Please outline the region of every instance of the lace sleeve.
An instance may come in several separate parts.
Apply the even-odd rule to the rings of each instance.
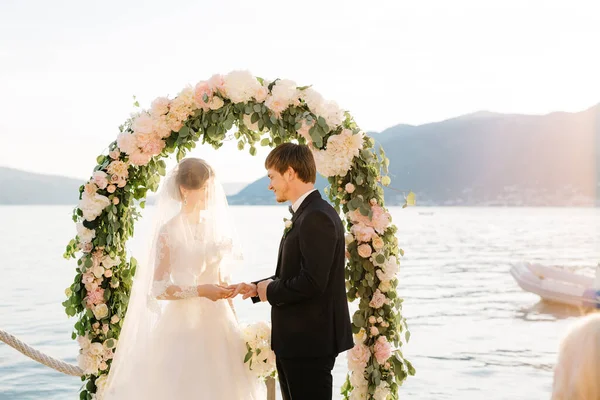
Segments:
[[[174,285],[171,279],[170,250],[167,233],[162,232],[159,237],[157,243],[155,272],[151,292],[154,297],[160,300],[174,300],[198,297],[197,289],[195,286],[185,287]]]

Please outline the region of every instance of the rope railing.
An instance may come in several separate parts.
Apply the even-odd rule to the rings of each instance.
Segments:
[[[44,365],[64,374],[72,376],[81,377],[83,372],[79,367],[49,356],[35,349],[18,339],[14,336],[0,329],[0,340],[11,347],[33,360]],[[267,378],[266,382],[267,390],[267,400],[275,400],[275,380],[272,378]]]
[[[31,347],[18,339],[14,336],[0,329],[0,340],[33,360],[38,362],[66,375],[81,377],[83,371],[79,367],[51,357]]]

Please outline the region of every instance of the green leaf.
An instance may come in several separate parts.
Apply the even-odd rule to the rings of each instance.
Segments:
[[[237,146],[238,150],[243,150],[245,145],[243,141],[241,140],[239,140]]]
[[[184,138],[188,136],[190,132],[189,127],[185,125],[180,129],[179,133],[179,137],[183,137]]]
[[[252,357],[252,351],[248,351],[248,353],[246,355],[244,359],[244,363],[247,363]]]
[[[268,138],[263,138],[260,143],[261,146],[268,146],[270,143],[270,139]]]
[[[217,129],[215,125],[210,125],[207,129],[207,136],[208,134],[209,138],[214,139],[216,135],[217,131]]]
[[[412,365],[408,360],[404,360],[405,363],[408,369],[408,373],[412,376],[414,376],[416,372],[414,367]]]
[[[259,121],[260,117],[261,116],[257,113],[253,113],[251,117],[251,123],[253,123],[253,124]]]
[[[251,146],[249,150],[250,154],[253,156],[255,156],[257,152],[256,148],[253,146]]]
[[[262,108],[259,104],[255,104],[253,108],[253,109],[256,113],[260,113],[262,109]]]
[[[359,313],[357,312],[353,315],[352,320],[354,325],[358,327],[366,327],[366,325],[364,317]]]

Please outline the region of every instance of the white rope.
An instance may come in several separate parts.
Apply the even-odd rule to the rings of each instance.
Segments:
[[[33,360],[38,362],[64,374],[78,377],[82,376],[83,372],[80,367],[53,358],[39,351],[32,348],[12,335],[0,329],[0,340]],[[275,380],[272,378],[267,378],[266,384],[267,388],[267,400],[275,400]]]
[[[30,358],[38,362],[64,374],[78,377],[82,376],[82,371],[79,367],[53,358],[39,351],[32,348],[12,335],[0,329],[0,340]]]

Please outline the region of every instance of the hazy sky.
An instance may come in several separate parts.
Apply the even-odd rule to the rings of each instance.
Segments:
[[[185,85],[236,69],[246,69],[263,78],[289,78],[303,85],[311,84],[325,96],[351,111],[363,130],[381,130],[399,123],[421,124],[480,110],[541,114],[557,110],[578,111],[600,102],[600,5],[595,1],[464,0],[316,1],[122,1],[0,0],[0,166],[86,178],[95,164],[95,157],[117,136],[119,126],[133,110],[132,95],[136,94],[143,107],[162,94],[173,96]],[[219,153],[201,147],[192,154],[211,161],[227,183],[250,181],[264,175],[262,164],[265,152],[252,159],[229,145]]]

